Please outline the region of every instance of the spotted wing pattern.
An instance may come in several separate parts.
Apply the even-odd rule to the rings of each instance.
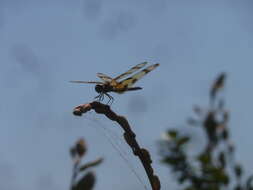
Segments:
[[[68,82],[75,83],[79,83],[92,84],[101,84],[101,85],[105,83],[101,82],[91,81],[70,81]]]
[[[150,66],[144,69],[130,77],[120,82],[119,83],[116,87],[116,89],[126,89],[130,87],[140,79],[148,73],[153,70],[157,67],[159,66],[158,62],[157,64],[150,65]]]
[[[143,63],[138,64],[135,66],[131,68],[126,72],[114,78],[113,80],[117,81],[124,78],[125,77],[129,75],[142,68],[147,64],[147,62],[143,62]]]
[[[110,77],[102,73],[97,73],[97,76],[103,81],[107,83],[110,83],[113,79]]]

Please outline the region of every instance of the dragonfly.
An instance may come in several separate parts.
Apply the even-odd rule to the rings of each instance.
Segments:
[[[95,90],[99,95],[95,97],[96,100],[97,98],[99,102],[104,100],[104,96],[107,96],[109,99],[108,104],[111,100],[113,102],[114,98],[109,94],[107,93],[112,92],[113,92],[121,94],[126,92],[129,91],[141,90],[143,88],[139,87],[133,87],[134,84],[140,79],[148,73],[160,65],[158,63],[154,64],[151,65],[145,68],[144,67],[148,64],[147,62],[143,62],[143,63],[138,64],[127,71],[121,74],[114,78],[110,77],[105,74],[101,73],[97,73],[97,77],[98,77],[103,81],[71,81],[69,82],[75,83],[96,84],[95,86]],[[133,73],[137,72],[138,73],[134,74]],[[128,76],[132,74],[133,74],[132,76]],[[136,71],[140,70],[139,72]]]

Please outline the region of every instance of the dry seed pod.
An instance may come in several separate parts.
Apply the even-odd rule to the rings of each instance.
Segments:
[[[85,142],[83,139],[79,139],[76,143],[75,149],[77,154],[78,154],[79,157],[81,157],[85,154],[87,150]]]
[[[215,98],[216,94],[218,91],[219,90],[222,88],[223,88],[226,76],[226,73],[221,73],[217,78],[213,84],[211,90],[210,94],[211,98]]]

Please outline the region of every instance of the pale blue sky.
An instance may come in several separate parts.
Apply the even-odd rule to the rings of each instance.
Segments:
[[[161,177],[162,189],[173,189],[175,184],[169,176],[169,170],[160,164],[156,143],[162,132],[171,127],[184,125],[186,117],[191,115],[192,104],[208,105],[208,89],[211,82],[220,71],[228,72],[228,81],[224,94],[227,100],[227,106],[231,112],[231,127],[232,136],[237,148],[237,158],[247,167],[247,171],[253,171],[252,160],[253,155],[248,149],[251,144],[252,132],[252,101],[253,91],[251,86],[253,65],[253,24],[252,19],[253,2],[249,0],[242,1],[230,0],[214,0],[210,1],[192,0],[85,0],[0,0],[0,79],[1,94],[0,111],[1,115],[0,150],[0,190],[31,190],[38,189],[57,190],[68,189],[71,172],[71,163],[68,152],[69,147],[80,137],[84,137],[89,145],[89,151],[85,161],[91,160],[103,155],[105,162],[95,170],[97,175],[96,190],[107,189],[143,189],[131,171],[106,139],[98,128],[99,123],[121,135],[122,131],[103,116],[92,113],[80,118],[72,116],[72,108],[79,104],[91,101],[96,94],[92,85],[79,85],[67,83],[70,80],[97,80],[96,73],[101,72],[114,76],[143,61],[162,64],[157,69],[137,83],[143,90],[121,95],[114,95],[115,100],[112,108],[120,114],[126,115],[142,146],[150,150],[154,163],[155,172]],[[145,173],[126,145],[125,149],[129,154],[128,158],[147,184]],[[93,122],[86,118],[97,118],[99,122]],[[193,144],[192,149],[202,148]],[[126,178],[125,182],[119,180]]]

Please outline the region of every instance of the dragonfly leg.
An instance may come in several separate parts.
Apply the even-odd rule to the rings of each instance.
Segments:
[[[99,99],[100,95],[100,94],[94,98],[95,99]]]
[[[94,98],[94,99],[98,99],[98,100],[100,103],[103,98],[103,94],[101,92],[99,95]]]
[[[109,98],[109,102],[107,104],[112,100],[113,100],[113,97],[106,93],[100,93],[99,95],[94,98],[94,99],[98,99],[99,103],[100,102],[104,100],[104,95],[105,95]]]
[[[100,94],[99,98],[99,102],[103,101],[102,100],[102,96],[104,95]]]
[[[106,103],[109,104],[111,102],[110,106],[113,102],[114,100],[114,98],[112,96],[107,93],[104,94],[109,98],[109,101]]]
[[[111,96],[110,95],[111,100],[111,104],[109,105],[113,105],[112,104],[114,100],[115,99]]]
[[[94,96],[94,100],[98,99],[99,95],[95,97]]]

